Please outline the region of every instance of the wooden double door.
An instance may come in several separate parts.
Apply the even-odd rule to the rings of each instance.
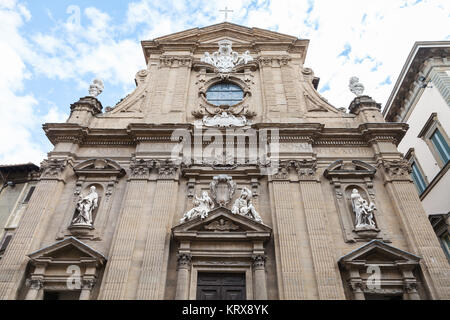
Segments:
[[[197,300],[245,300],[246,298],[245,274],[237,273],[198,273],[197,294]]]

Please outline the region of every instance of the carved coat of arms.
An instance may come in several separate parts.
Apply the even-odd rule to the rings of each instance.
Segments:
[[[213,198],[220,207],[225,207],[231,200],[235,192],[236,187],[235,183],[230,176],[222,174],[214,177],[212,182],[210,184],[210,190]]]

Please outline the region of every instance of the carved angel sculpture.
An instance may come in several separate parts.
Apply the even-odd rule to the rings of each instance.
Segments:
[[[92,217],[93,212],[98,206],[98,195],[95,186],[92,186],[88,195],[84,197],[80,197],[80,199],[77,203],[76,209],[78,213],[71,224],[75,225],[80,225],[93,226],[93,215]]]
[[[373,213],[376,208],[373,202],[368,203],[359,193],[358,189],[353,189],[351,196],[352,207],[355,214],[355,229],[375,229],[376,226]]]
[[[252,203],[252,192],[247,188],[243,188],[240,196],[235,202],[232,208],[232,213],[235,214],[239,214],[245,216],[254,220],[258,222],[262,222],[262,220],[260,216],[257,212]]]
[[[192,219],[200,215],[201,219],[205,219],[208,215],[211,210],[214,209],[214,204],[213,200],[209,197],[208,192],[204,191],[199,199],[196,195],[193,201],[195,207],[190,210],[184,214],[183,218],[179,222],[182,223]]]

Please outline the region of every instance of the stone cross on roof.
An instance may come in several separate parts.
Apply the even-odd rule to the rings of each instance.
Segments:
[[[228,17],[228,13],[234,12],[234,10],[228,10],[228,8],[226,5],[225,9],[221,10],[219,10],[219,12],[223,12],[225,15],[225,21],[227,21]]]

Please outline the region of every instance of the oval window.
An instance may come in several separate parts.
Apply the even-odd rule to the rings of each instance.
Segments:
[[[209,88],[206,93],[206,98],[208,102],[217,106],[226,105],[232,106],[242,101],[244,97],[244,93],[242,89],[237,85],[230,83],[220,83],[215,85],[214,85]]]

